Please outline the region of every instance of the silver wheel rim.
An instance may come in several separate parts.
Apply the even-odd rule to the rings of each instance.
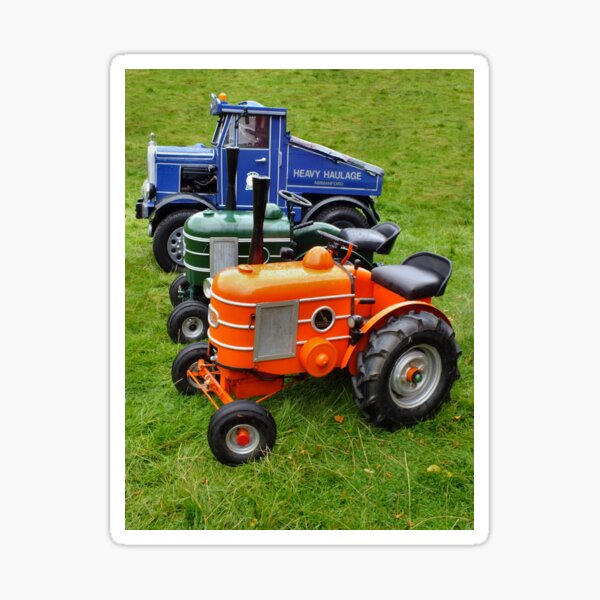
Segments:
[[[184,337],[188,339],[195,339],[199,338],[203,336],[205,327],[203,322],[198,316],[192,316],[187,318],[182,322],[181,327],[181,331]]]
[[[179,265],[183,265],[183,253],[184,249],[183,244],[183,226],[174,230],[170,235],[167,242],[167,248],[170,256],[173,261]]]
[[[437,387],[442,375],[442,360],[437,349],[429,345],[423,344],[414,346],[399,357],[392,370],[389,382],[389,389],[393,402],[401,408],[409,409],[417,407],[427,401],[432,395]]]
[[[259,445],[260,441],[260,435],[258,431],[254,426],[247,424],[240,424],[231,428],[226,434],[225,443],[229,450],[235,453],[244,455],[252,453]],[[249,438],[249,442],[244,445],[238,444],[238,435],[240,429],[244,429],[248,432]]]

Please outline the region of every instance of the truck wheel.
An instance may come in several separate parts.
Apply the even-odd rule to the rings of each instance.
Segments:
[[[325,222],[334,225],[340,229],[349,227],[366,228],[369,226],[366,218],[358,209],[348,206],[334,206],[322,209],[315,214],[312,220],[316,222]]]
[[[206,338],[208,329],[208,308],[206,304],[202,302],[194,300],[187,300],[175,306],[169,317],[167,325],[168,334],[173,342],[178,343],[183,343],[196,342]]]
[[[208,443],[215,457],[224,465],[235,466],[262,458],[274,447],[276,439],[276,424],[270,412],[263,406],[248,400],[236,400],[221,407],[212,415],[208,429]]]
[[[159,222],[154,233],[153,242],[153,249],[155,258],[160,267],[167,272],[171,272],[175,271],[182,272],[184,268],[183,261],[183,227],[186,219],[198,211],[190,210],[181,210],[171,213]]]
[[[176,306],[183,301],[183,297],[179,295],[180,288],[184,295],[189,288],[190,284],[187,280],[185,274],[181,274],[174,279],[169,288],[169,296],[172,306]]]
[[[402,426],[408,426],[433,416],[448,397],[453,383],[459,376],[457,361],[461,353],[452,329],[448,324],[431,313],[411,311],[408,315],[392,317],[382,329],[372,332],[366,349],[357,357],[357,373],[352,379],[357,404],[363,416],[376,425],[394,430]]]
[[[199,360],[209,361],[209,352],[208,343],[204,342],[200,342],[184,347],[177,355],[172,365],[171,371],[172,381],[179,392],[188,395],[196,395],[201,390],[193,379],[187,375],[188,370],[193,372],[197,370],[197,364]]]

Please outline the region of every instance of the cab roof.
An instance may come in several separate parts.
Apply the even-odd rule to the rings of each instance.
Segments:
[[[250,100],[243,101],[237,104],[229,104],[227,101],[219,99],[215,94],[211,94],[210,115],[233,114],[249,114],[262,115],[285,116],[288,109],[282,108],[266,107],[260,103]]]

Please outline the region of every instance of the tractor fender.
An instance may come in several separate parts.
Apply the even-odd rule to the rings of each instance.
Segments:
[[[418,301],[405,301],[387,307],[371,317],[361,328],[363,335],[357,344],[349,346],[346,351],[342,360],[340,367],[344,368],[348,367],[351,374],[355,375],[356,367],[356,359],[360,351],[364,350],[368,342],[369,332],[374,329],[379,329],[387,320],[391,316],[397,316],[409,313],[411,311],[424,312],[428,312],[443,320],[451,326],[450,320],[441,310],[426,302]]]
[[[322,200],[315,200],[312,208],[308,209],[300,222],[314,220],[314,215],[322,209],[332,205],[341,206],[349,206],[361,210],[364,214],[371,228],[379,222],[379,216],[374,206],[374,201],[370,196],[360,200],[349,196],[332,196]]]
[[[178,193],[167,197],[160,200],[156,205],[150,225],[151,228],[150,235],[153,235],[156,228],[160,221],[170,214],[178,210],[187,210],[191,209],[198,210],[203,210],[208,209],[215,210],[218,208],[207,199],[193,194]]]

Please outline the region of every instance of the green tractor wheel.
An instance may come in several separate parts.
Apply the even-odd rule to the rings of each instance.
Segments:
[[[172,306],[177,306],[185,300],[187,296],[187,292],[190,287],[190,283],[188,282],[185,274],[181,274],[172,282],[169,288],[169,296]]]
[[[185,343],[196,342],[206,339],[208,330],[208,307],[205,303],[194,300],[187,300],[175,306],[168,320],[167,327],[168,333],[172,341],[176,343]]]

